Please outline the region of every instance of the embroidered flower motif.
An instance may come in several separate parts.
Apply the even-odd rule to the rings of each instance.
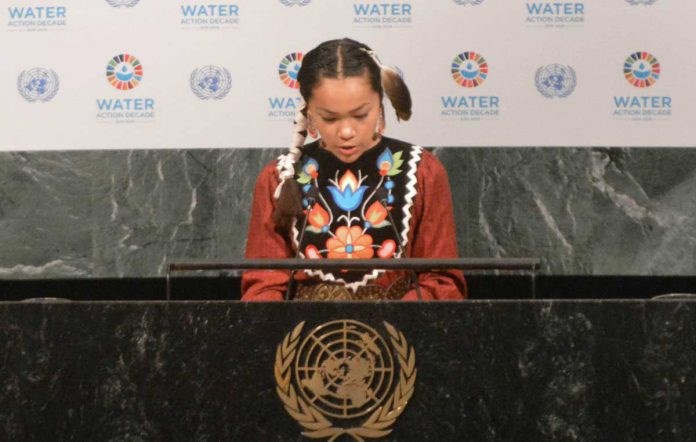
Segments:
[[[372,227],[381,227],[389,224],[388,222],[384,223],[385,220],[388,214],[387,209],[378,201],[376,201],[370,205],[365,214],[364,226],[366,229]]]
[[[300,173],[298,175],[297,181],[301,184],[305,184],[309,183],[312,179],[316,179],[318,176],[319,165],[317,161],[310,157],[303,163]]]
[[[378,250],[377,254],[379,258],[389,258],[393,256],[396,250],[397,246],[395,240],[389,239],[384,241]]]
[[[386,176],[391,167],[393,163],[393,158],[390,150],[388,148],[378,157],[377,164],[380,176]]]
[[[335,203],[343,210],[349,212],[356,209],[361,204],[364,194],[368,187],[359,185],[364,181],[364,178],[359,179],[348,169],[338,181],[332,180],[329,181],[335,186],[329,186],[328,188]]]
[[[321,255],[316,246],[310,244],[310,245],[307,246],[305,250],[305,254],[306,258],[311,259],[318,259],[322,258]]]
[[[319,231],[328,231],[328,226],[330,219],[330,215],[319,203],[314,204],[308,215],[308,223],[314,228]]]
[[[372,247],[373,239],[369,234],[362,234],[362,229],[358,226],[346,227],[348,226],[341,226],[336,230],[335,237],[327,240],[328,258],[345,259],[363,259],[370,258],[375,254]]]
[[[302,170],[305,174],[309,175],[313,178],[317,178],[318,175],[319,165],[317,161],[310,157],[304,164]]]
[[[403,151],[400,151],[395,154],[394,155],[388,147],[380,155],[377,160],[377,166],[379,170],[379,174],[382,176],[393,176],[401,173],[400,168],[404,161],[401,159]]]

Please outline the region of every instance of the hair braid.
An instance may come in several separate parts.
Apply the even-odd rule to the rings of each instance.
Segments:
[[[298,187],[293,179],[295,175],[295,165],[302,155],[302,147],[307,136],[307,128],[306,107],[303,102],[294,119],[292,140],[288,152],[279,156],[277,160],[277,168],[280,181],[275,190],[274,197],[277,201],[273,216],[275,224],[282,228],[289,228],[294,218],[298,216],[301,212],[301,196]]]
[[[397,120],[408,120],[412,114],[412,102],[409,90],[398,71],[390,66],[382,64],[374,51],[366,48],[361,48],[370,56],[374,62],[380,69],[380,78],[382,87],[389,99],[396,112]]]

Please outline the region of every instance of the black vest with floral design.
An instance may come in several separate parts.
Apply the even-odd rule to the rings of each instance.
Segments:
[[[302,191],[304,214],[296,222],[293,231],[293,241],[301,257],[309,259],[333,258],[340,259],[385,259],[401,257],[397,232],[404,249],[407,243],[413,202],[417,192],[416,181],[416,172],[423,148],[388,138],[382,138],[378,144],[364,153],[358,160],[352,163],[344,163],[316,142],[303,147],[303,154],[296,168],[297,172],[295,178]],[[381,274],[382,270],[354,271],[329,272],[323,271],[306,271],[310,275],[318,277],[324,281],[343,282],[348,289],[355,290]],[[305,226],[304,234],[300,235],[301,226]],[[303,244],[297,244],[301,236]]]

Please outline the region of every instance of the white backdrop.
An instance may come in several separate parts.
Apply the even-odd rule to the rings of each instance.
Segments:
[[[696,31],[696,3],[692,0],[588,0],[577,2],[536,2],[517,0],[240,0],[233,2],[202,2],[151,0],[33,1],[1,0],[3,18],[0,42],[0,150],[147,148],[278,147],[287,145],[298,92],[283,82],[278,69],[293,72],[298,63],[282,64],[287,55],[304,53],[322,41],[347,36],[372,45],[384,63],[400,68],[415,100],[412,121],[397,124],[388,105],[388,135],[429,146],[696,146],[696,132],[691,121],[696,113]],[[143,74],[133,88],[121,91],[108,82],[107,69],[112,58],[124,53],[135,58],[113,66],[122,78],[135,84],[138,64]],[[477,87],[460,86],[453,77],[453,61],[462,53],[478,58],[478,62],[455,64],[456,77],[484,78]],[[647,80],[647,88],[630,84],[624,70],[631,79]],[[634,53],[642,54],[636,62],[625,62]]]

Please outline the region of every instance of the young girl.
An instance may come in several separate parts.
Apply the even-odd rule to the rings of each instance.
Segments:
[[[418,146],[385,137],[383,94],[387,94],[399,119],[407,120],[411,114],[411,99],[408,89],[396,71],[382,64],[370,47],[349,39],[326,41],[305,55],[298,76],[301,94],[306,104],[298,113],[295,123],[295,138],[289,152],[263,169],[256,183],[246,250],[246,258],[286,258],[298,256],[309,259],[373,259],[377,270],[380,260],[403,257],[451,258],[457,256],[456,236],[448,178],[442,165],[432,154]],[[303,271],[291,272],[255,270],[245,272],[242,279],[243,300],[282,301],[290,284],[291,298],[305,300],[432,299],[455,300],[467,296],[463,274],[457,270],[422,273],[418,275],[417,290],[411,271]],[[303,146],[307,133],[318,141]]]

